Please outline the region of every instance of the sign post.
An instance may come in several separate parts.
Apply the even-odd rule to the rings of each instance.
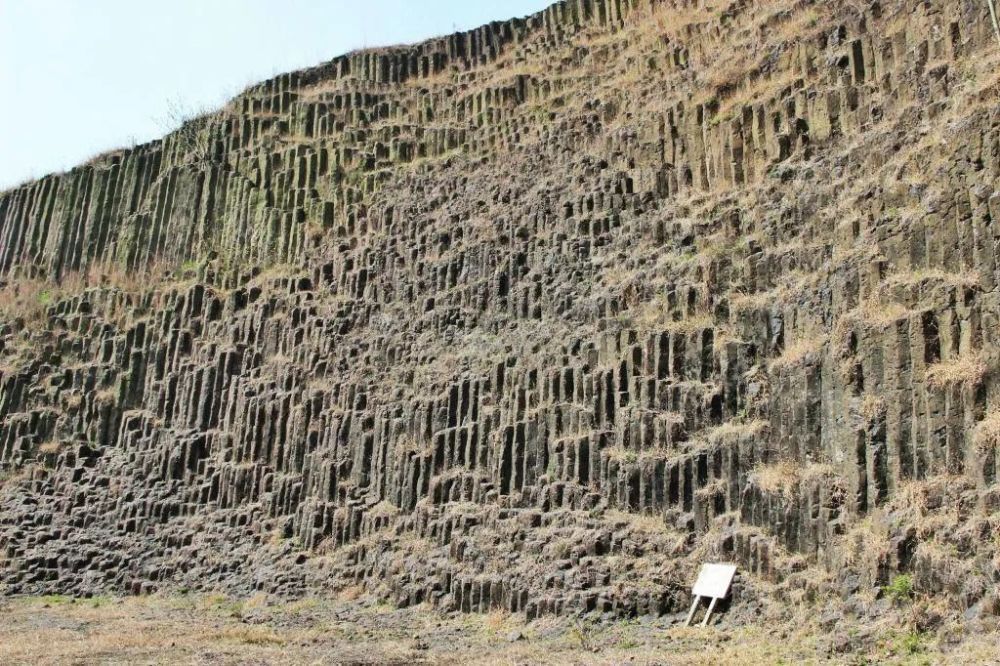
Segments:
[[[690,626],[702,597],[706,597],[711,599],[709,607],[701,626],[707,626],[716,605],[720,599],[725,599],[728,594],[737,570],[736,565],[712,564],[707,564],[702,567],[693,589],[694,599],[686,621],[685,626]]]

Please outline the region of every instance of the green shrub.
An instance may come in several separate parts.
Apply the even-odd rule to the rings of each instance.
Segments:
[[[908,574],[902,574],[895,577],[889,585],[884,587],[883,590],[888,597],[897,604],[911,599],[913,595],[913,582],[912,577]]]
[[[908,655],[916,655],[925,651],[925,639],[924,635],[918,632],[910,632],[901,637],[898,644],[898,649],[901,654]]]

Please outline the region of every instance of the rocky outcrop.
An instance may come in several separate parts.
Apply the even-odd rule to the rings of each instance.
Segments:
[[[0,378],[0,585],[7,594],[221,588],[298,595],[360,584],[402,605],[426,602],[467,611],[666,613],[683,609],[692,568],[706,557],[734,558],[747,572],[738,590],[744,610],[764,609],[760,581],[809,586],[819,566],[848,594],[914,571],[925,590],[954,592],[963,608],[996,611],[999,413],[995,411],[1000,143],[997,54],[985,4],[968,0],[869,3],[574,0],[529,17],[411,46],[355,53],[254,86],[217,113],[193,120],[164,140],[115,153],[0,195],[0,271],[5,277]],[[958,576],[937,576],[941,556]]]

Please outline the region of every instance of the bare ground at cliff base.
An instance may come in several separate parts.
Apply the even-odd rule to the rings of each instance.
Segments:
[[[675,618],[620,620],[553,618],[530,622],[511,614],[468,615],[441,613],[422,607],[399,610],[367,600],[337,601],[311,599],[283,603],[260,597],[238,602],[220,595],[74,600],[62,597],[38,597],[4,601],[0,606],[0,664],[187,664],[272,664],[276,663],[371,664],[781,664],[833,663],[960,664],[997,663],[998,633],[958,637],[953,641],[912,632],[890,618],[881,626],[824,628],[815,622],[763,623],[759,626],[731,627],[725,623],[706,628],[683,628]]]

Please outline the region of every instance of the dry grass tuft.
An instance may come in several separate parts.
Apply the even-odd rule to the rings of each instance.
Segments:
[[[665,333],[684,335],[703,330],[714,328],[715,324],[713,317],[706,313],[697,314],[679,319],[674,319],[665,299],[656,299],[639,305],[628,313],[631,317],[631,323],[639,330],[644,332]]]
[[[629,465],[633,465],[638,462],[639,456],[637,452],[623,447],[607,447],[602,452],[602,456],[606,456],[608,460],[622,464]]]
[[[901,319],[910,316],[911,311],[900,303],[892,301],[884,302],[877,298],[869,298],[861,303],[851,318],[873,328],[885,328]]]
[[[937,363],[929,367],[926,374],[928,385],[934,388],[941,389],[957,387],[977,388],[982,383],[989,371],[989,367],[981,356],[977,354],[969,354],[947,361]]]
[[[255,646],[280,646],[285,644],[286,640],[270,629],[252,626],[227,629],[220,632],[217,638],[222,641],[229,642],[233,642]]]
[[[54,455],[59,453],[63,449],[63,444],[56,440],[51,440],[40,445],[38,450],[40,454],[49,455]]]
[[[368,515],[372,518],[395,518],[399,513],[399,508],[388,501],[382,501],[373,507],[368,511]]]
[[[609,510],[604,513],[606,518],[614,522],[623,522],[628,523],[630,527],[639,532],[657,534],[664,533],[668,530],[663,515],[638,514],[617,510]]]
[[[742,421],[730,420],[709,431],[706,436],[706,440],[711,444],[716,444],[720,442],[731,442],[737,440],[742,437],[747,438],[763,437],[771,425],[767,422],[762,420]]]
[[[993,408],[989,411],[984,418],[975,428],[973,434],[973,441],[978,451],[983,454],[1000,449],[1000,409]]]
[[[349,586],[339,591],[336,596],[337,600],[344,602],[352,602],[362,598],[366,595],[364,588],[358,585],[352,585],[354,586]]]
[[[799,481],[799,466],[787,459],[770,464],[757,466],[752,473],[751,482],[764,492],[773,495],[779,495],[789,499],[793,497],[797,489]]]
[[[800,365],[805,361],[812,359],[822,351],[827,341],[827,336],[820,334],[810,336],[804,335],[788,344],[780,356],[771,361],[769,370],[774,371]]]
[[[859,412],[862,422],[866,424],[872,424],[885,415],[887,408],[886,399],[882,396],[871,394],[867,394],[863,397]]]
[[[969,288],[973,288],[981,285],[982,279],[977,271],[969,271],[961,273],[954,273],[936,269],[922,269],[895,273],[890,275],[883,287],[891,287],[900,285],[911,286],[926,282],[937,283]]]
[[[815,463],[802,464],[789,460],[783,460],[765,465],[758,465],[753,471],[750,478],[751,482],[766,493],[790,499],[794,497],[802,483],[809,483],[824,479],[832,479],[835,473],[833,467],[827,464]]]

